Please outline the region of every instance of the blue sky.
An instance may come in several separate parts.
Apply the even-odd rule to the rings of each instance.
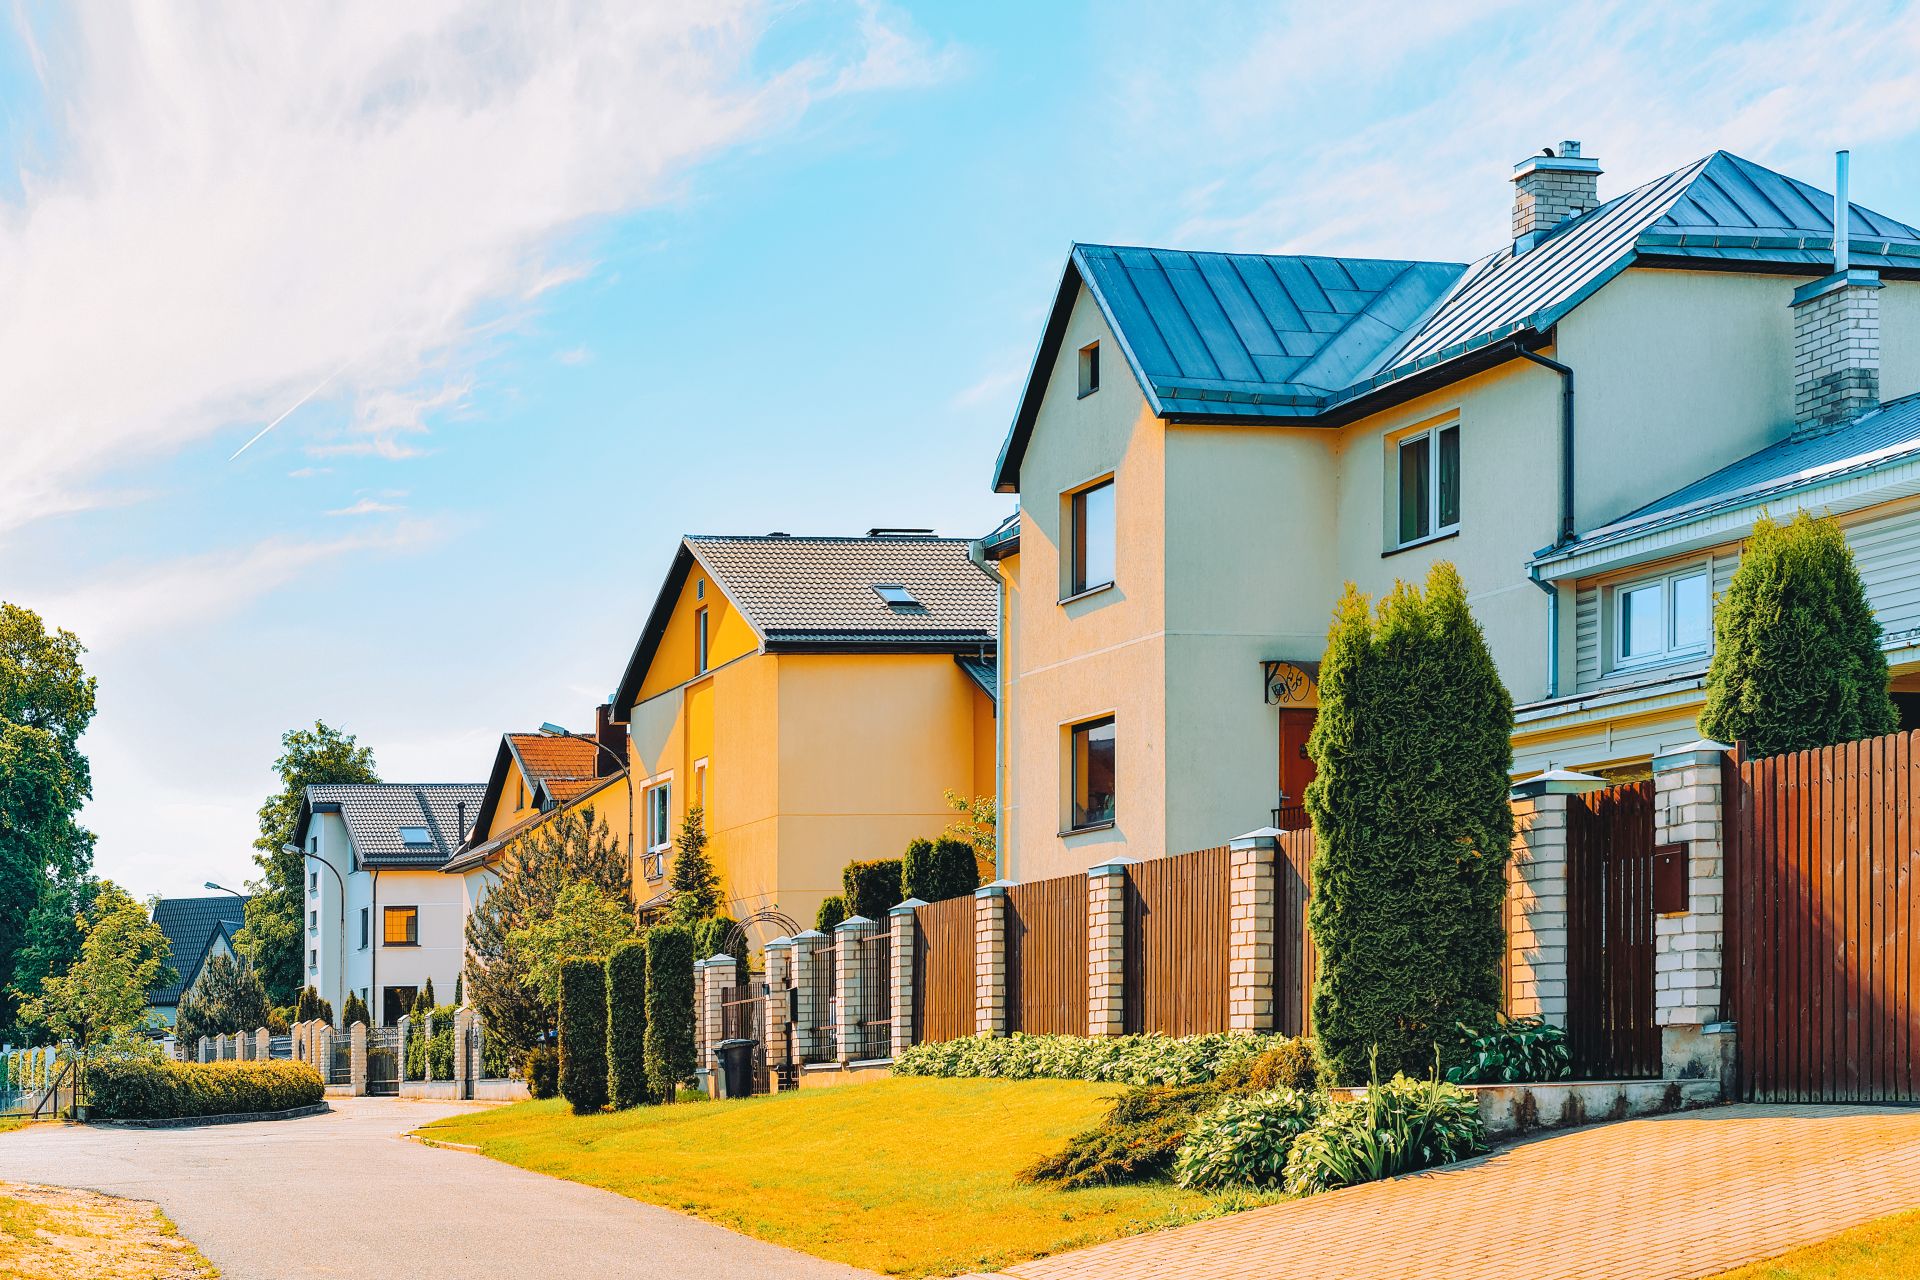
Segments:
[[[262,8],[18,9],[0,45],[0,594],[79,632],[101,681],[101,712],[85,743],[95,762],[98,869],[144,895],[242,879],[279,732],[319,717],[359,734],[390,779],[480,780],[500,731],[555,720],[580,728],[616,680],[680,532],[858,532],[877,524],[982,533],[1010,508],[987,479],[1065,252],[1073,240],[1467,260],[1501,242],[1515,160],[1568,136],[1602,159],[1607,196],[1722,146],[1825,186],[1834,146],[1852,147],[1857,200],[1920,221],[1920,25],[1909,5],[1755,6],[1522,5],[1014,4],[581,4],[562,17],[448,1],[290,16]]]

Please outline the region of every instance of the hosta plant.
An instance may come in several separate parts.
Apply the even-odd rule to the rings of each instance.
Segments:
[[[1190,1085],[1211,1081],[1224,1070],[1286,1044],[1289,1038],[1273,1034],[1219,1033],[1177,1038],[1153,1033],[1112,1037],[1016,1034],[1005,1037],[974,1037],[916,1045],[894,1059],[893,1074],[941,1077],[965,1077],[1082,1079],[1139,1085]]]
[[[1479,1084],[1535,1082],[1565,1079],[1573,1074],[1565,1030],[1538,1017],[1509,1018],[1500,1014],[1495,1029],[1482,1035],[1461,1024],[1459,1028],[1469,1053],[1465,1062],[1448,1070],[1447,1081],[1457,1084]]]
[[[1293,1140],[1312,1126],[1320,1105],[1316,1096],[1287,1087],[1229,1098],[1197,1122],[1178,1151],[1174,1168],[1176,1178],[1183,1187],[1208,1190],[1239,1186],[1264,1189],[1281,1186]]]
[[[1330,1102],[1311,1127],[1293,1142],[1285,1175],[1285,1190],[1297,1195],[1354,1185],[1459,1160],[1486,1150],[1476,1097],[1462,1087],[1440,1080],[1437,1070],[1424,1082],[1398,1073],[1383,1085],[1377,1078],[1377,1058],[1372,1080],[1363,1098]]]

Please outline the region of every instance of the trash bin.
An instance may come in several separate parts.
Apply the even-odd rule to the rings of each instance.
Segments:
[[[723,1082],[722,1096],[728,1098],[742,1098],[751,1096],[753,1089],[753,1052],[759,1043],[756,1039],[730,1038],[720,1041],[715,1050]]]

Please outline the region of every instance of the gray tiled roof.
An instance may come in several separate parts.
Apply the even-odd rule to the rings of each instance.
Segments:
[[[244,924],[245,900],[231,895],[219,895],[189,898],[162,898],[155,905],[152,919],[167,939],[170,947],[170,962],[177,976],[169,985],[151,989],[148,994],[149,1004],[168,1005],[177,1003],[184,986],[198,970],[216,930],[223,921],[237,929]]]
[[[350,834],[357,857],[362,866],[437,868],[461,846],[459,806],[464,801],[467,824],[475,822],[485,788],[484,784],[430,784],[380,783],[315,785],[307,787],[302,816],[315,805],[337,804]],[[432,840],[428,845],[406,845],[400,839],[401,827],[425,826]]]
[[[768,643],[993,643],[997,621],[994,582],[968,559],[966,539],[919,537],[688,536],[686,543],[735,607]],[[881,584],[904,586],[918,603],[911,606],[889,606],[874,589]]]

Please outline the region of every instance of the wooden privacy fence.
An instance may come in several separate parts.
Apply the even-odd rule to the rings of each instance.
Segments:
[[[967,895],[915,908],[916,924],[914,950],[913,1016],[914,1040],[930,1042],[947,1041],[975,1034],[976,960],[975,899]]]
[[[1228,1027],[1229,959],[1229,850],[1225,846],[1131,865],[1126,868],[1124,942],[1125,972],[1124,1027],[1130,1033],[1153,1031],[1179,1036],[1222,1030]]]
[[[1660,1075],[1661,1041],[1654,1010],[1655,970],[1653,909],[1654,783],[1648,779],[1572,797],[1567,810],[1568,991],[1568,1044],[1577,1078],[1628,1078]]]
[[[1088,1024],[1087,976],[1087,928],[1088,894],[1086,876],[1067,876],[1015,885],[1007,889],[1005,931],[1007,1031],[1034,1034],[1086,1035]]]
[[[1783,1102],[1920,1101],[1920,950],[1913,944],[1920,899],[1920,744],[1912,733],[1896,735],[1770,758],[1729,763],[1723,772],[1727,868],[1725,992],[1739,1034],[1739,1093],[1747,1099]]]
[[[1311,895],[1310,869],[1315,845],[1312,827],[1290,830],[1278,840],[1275,883],[1274,984],[1275,1031],[1292,1036],[1312,1034],[1312,994],[1317,966],[1317,956],[1307,919]]]

